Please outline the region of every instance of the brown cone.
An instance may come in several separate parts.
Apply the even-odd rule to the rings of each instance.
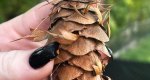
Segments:
[[[110,55],[104,43],[109,41],[109,38],[108,33],[111,33],[103,26],[109,26],[104,24],[104,23],[110,23],[105,21],[104,22],[106,15],[102,14],[108,11],[107,10],[107,9],[101,5],[100,0],[54,0],[51,2],[54,6],[52,14],[50,14],[51,23],[51,27],[48,31],[56,34],[61,36],[56,36],[49,38],[49,42],[51,42],[56,41],[60,43],[59,54],[57,58],[55,60],[55,64],[54,68],[53,73],[50,77],[51,80],[110,80],[110,78],[106,76],[103,75],[103,71],[109,60],[105,59],[109,59]]]

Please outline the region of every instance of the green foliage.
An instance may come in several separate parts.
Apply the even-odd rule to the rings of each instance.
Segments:
[[[115,45],[111,47],[116,48],[119,46],[120,47],[124,47],[119,45],[122,43],[126,43],[122,41],[128,38],[126,37],[120,39],[119,36],[118,38],[119,34],[122,34],[123,30],[127,29],[129,26],[132,27],[131,25],[133,25],[135,21],[140,23],[137,24],[141,27],[139,29],[142,31],[144,31],[143,29],[147,28],[146,27],[146,25],[144,25],[140,26],[141,24],[140,22],[147,21],[150,17],[150,4],[149,6],[150,0],[106,0],[108,4],[110,4],[112,5],[111,16],[111,20],[112,34],[112,38],[115,40],[113,44],[115,44]],[[126,51],[121,55],[120,59],[127,60],[131,61],[130,60],[146,62],[150,62],[150,56],[149,52],[150,48],[150,41],[149,43],[150,37],[145,37],[147,38],[140,39],[140,40],[134,48]],[[136,35],[137,36],[145,36],[144,33],[144,32],[141,32],[140,35]],[[130,33],[130,37],[132,35],[132,39],[135,35],[133,34],[131,34]],[[148,23],[147,26],[149,25]],[[121,41],[120,43],[118,42]],[[112,45],[111,43],[110,45]],[[128,33],[129,34],[129,31]]]
[[[112,26],[111,24],[113,31],[113,33],[115,33],[122,28],[128,25],[133,23],[135,21],[141,21],[149,18],[150,14],[150,5],[149,7],[150,0],[106,0],[107,3],[112,5],[111,16],[112,20],[111,21]]]
[[[143,62],[150,62],[150,51],[149,53],[150,47],[150,35],[148,35],[148,36],[140,40],[137,45],[134,49],[131,49],[122,54],[120,58],[126,60],[131,60]]]
[[[39,0],[0,0],[0,24],[2,22],[10,19],[26,11],[41,1]]]

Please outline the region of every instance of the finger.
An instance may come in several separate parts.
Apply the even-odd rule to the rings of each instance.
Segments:
[[[3,80],[3,79],[14,80],[41,80],[45,78],[52,72],[53,66],[54,65],[53,61],[51,61],[49,60],[55,58],[57,54],[56,52],[58,48],[59,45],[56,43],[52,43],[54,44],[50,44],[44,47],[38,49],[34,51],[35,50],[22,51],[24,50],[17,50],[9,52],[1,52],[0,55],[0,78]],[[9,73],[12,72],[14,73]]]
[[[34,69],[31,67],[30,66],[28,60],[29,57],[33,51],[23,51],[19,50],[21,51],[15,51],[5,52],[1,52],[0,57],[0,76],[1,80],[38,80],[42,79],[46,77],[51,73],[53,66],[53,61],[50,62],[43,67],[39,69]]]
[[[53,61],[50,62],[50,59],[56,58],[57,54],[56,52],[59,46],[59,44],[55,42],[53,43],[52,43],[46,46],[40,48],[36,50],[27,50],[29,51],[18,50],[7,52],[0,52],[0,80],[7,80],[5,79],[10,80],[39,80],[43,79],[48,76],[51,72],[53,67]],[[9,73],[12,72],[14,73]]]
[[[22,49],[24,50],[36,48],[40,46],[42,46],[38,44],[33,42],[32,42],[28,40],[22,40],[11,43],[9,42],[12,41],[21,37],[27,35],[31,33],[30,28],[34,28],[38,26],[37,25],[41,22],[43,18],[47,17],[51,12],[52,5],[46,5],[44,4],[48,3],[46,2],[42,2],[44,3],[41,3],[36,6],[30,10],[23,14],[11,20],[0,25],[0,40],[3,40],[0,43],[1,44],[0,47],[0,51],[4,51],[15,50]],[[44,21],[39,27],[41,29],[47,29],[49,26],[50,20],[48,19]],[[22,44],[22,47],[20,47],[20,44]],[[45,5],[44,7],[43,4],[44,5]],[[42,5],[43,7],[41,7]]]

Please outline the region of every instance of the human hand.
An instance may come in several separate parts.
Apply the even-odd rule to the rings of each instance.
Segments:
[[[51,72],[53,68],[53,61],[49,61],[50,58],[52,58],[56,57],[55,54],[46,58],[43,56],[42,56],[43,54],[44,53],[48,55],[51,53],[48,53],[52,51],[48,50],[42,52],[42,53],[38,53],[34,50],[44,45],[46,41],[38,42],[33,42],[29,40],[23,39],[18,41],[12,42],[10,41],[12,41],[26,35],[28,35],[31,33],[30,28],[34,28],[33,29],[42,21],[42,19],[49,15],[51,11],[52,5],[47,5],[43,7],[40,7],[47,3],[45,2],[43,2],[30,10],[27,12],[9,21],[5,22],[2,24],[0,24],[0,65],[0,80],[41,80],[46,79],[46,78]],[[48,29],[50,21],[47,18],[39,27],[39,29],[44,29],[44,30]],[[55,46],[51,44],[47,46],[46,47],[46,48],[50,48],[48,46]],[[32,55],[33,51],[35,51],[34,54],[33,53]],[[56,51],[55,49],[54,53]],[[36,55],[38,54],[39,56]],[[32,64],[32,68],[31,66]],[[30,60],[29,59],[30,57]],[[30,65],[29,63],[30,62]],[[35,68],[37,69],[34,69]]]

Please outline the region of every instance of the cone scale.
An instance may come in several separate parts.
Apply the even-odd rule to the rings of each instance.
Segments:
[[[105,67],[108,63],[110,57],[111,57],[108,50],[105,45],[105,43],[109,41],[109,37],[108,30],[103,26],[106,26],[109,21],[106,18],[106,21],[104,17],[107,10],[106,8],[102,6],[101,2],[100,1],[102,0],[54,0],[51,2],[54,6],[53,10],[52,8],[52,12],[50,15],[51,24],[51,28],[49,28],[49,32],[60,35],[59,37],[57,36],[49,38],[48,43],[56,41],[60,43],[59,52],[59,53],[58,57],[54,60],[55,64],[53,72],[51,76],[50,75],[50,80],[110,80],[110,78],[102,74],[105,69]]]

